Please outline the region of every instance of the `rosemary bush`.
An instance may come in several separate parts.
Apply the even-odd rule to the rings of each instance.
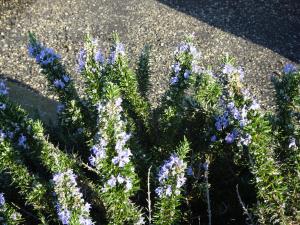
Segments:
[[[207,66],[202,63],[201,54],[193,44],[193,37],[188,37],[176,49],[170,76],[170,83],[157,108],[152,109],[146,96],[149,86],[151,48],[147,46],[143,49],[135,71],[130,68],[125,49],[118,36],[114,33],[112,46],[107,54],[99,48],[96,40],[87,34],[83,47],[78,54],[78,72],[82,77],[85,89],[83,97],[78,95],[71,75],[67,72],[59,54],[39,41],[34,34],[29,33],[28,55],[36,60],[48,81],[50,91],[56,94],[59,102],[57,110],[59,121],[58,127],[45,127],[41,121],[31,119],[25,110],[10,101],[5,81],[0,81],[0,220],[1,224],[68,224],[73,225],[112,224],[118,225],[131,224],[139,225],[144,224],[168,225],[175,224],[300,224],[300,163],[299,140],[300,74],[296,67],[290,64],[285,66],[282,73],[273,78],[277,96],[277,109],[275,113],[261,109],[257,99],[249,91],[243,81],[244,69],[236,65],[233,57],[225,56],[218,67]]]

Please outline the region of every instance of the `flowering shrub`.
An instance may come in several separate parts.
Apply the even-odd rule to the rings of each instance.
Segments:
[[[285,66],[282,73],[273,79],[276,91],[277,107],[275,113],[263,110],[255,97],[251,95],[243,81],[244,69],[236,65],[233,58],[226,56],[219,67],[213,68],[202,63],[201,54],[192,43],[192,37],[188,37],[175,51],[175,61],[171,68],[170,83],[158,106],[153,110],[146,97],[149,83],[150,69],[149,60],[151,56],[150,47],[146,46],[141,55],[136,72],[130,69],[125,47],[115,33],[113,37],[114,42],[108,54],[101,50],[96,41],[88,35],[77,57],[77,70],[82,76],[85,90],[83,96],[78,95],[71,75],[67,73],[60,56],[52,49],[39,42],[33,33],[29,34],[28,55],[35,59],[48,81],[49,89],[57,95],[59,124],[56,128],[44,127],[41,121],[31,119],[21,107],[11,102],[7,95],[9,91],[4,81],[0,81],[0,222],[4,224],[63,224],[80,225],[103,224],[158,224],[162,225],[179,224],[291,224],[300,224],[300,169],[299,136],[300,74],[297,68],[290,64]]]

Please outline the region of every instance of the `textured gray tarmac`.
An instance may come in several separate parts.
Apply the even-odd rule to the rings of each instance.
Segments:
[[[284,64],[291,61],[283,54],[279,54],[267,45],[258,44],[246,36],[231,32],[225,29],[197,16],[199,9],[192,14],[181,9],[177,1],[133,0],[10,0],[11,7],[4,6],[0,7],[0,74],[4,76],[18,81],[32,88],[44,96],[54,98],[46,89],[46,79],[40,74],[38,66],[28,57],[26,47],[28,30],[33,31],[45,43],[61,54],[69,71],[74,75],[78,87],[82,89],[82,80],[76,72],[76,55],[82,44],[83,38],[86,32],[90,32],[93,36],[98,38],[100,46],[107,51],[109,45],[112,31],[117,31],[127,48],[130,59],[134,63],[145,43],[152,45],[151,62],[151,81],[152,87],[149,93],[150,99],[155,103],[166,88],[174,50],[178,43],[183,40],[186,34],[195,33],[195,43],[203,54],[203,61],[208,64],[217,65],[222,55],[228,53],[236,57],[239,64],[244,67],[246,72],[245,80],[256,93],[263,103],[268,104],[272,96],[273,88],[270,81],[271,74],[280,71]],[[298,49],[297,42],[289,43],[292,53],[297,54]],[[290,19],[298,21],[295,12],[291,11]],[[207,15],[212,13],[206,5]],[[251,24],[251,11],[247,18]],[[234,15],[235,11],[234,6],[230,12]],[[191,4],[202,4],[196,2],[191,0]],[[244,26],[248,21],[242,21]]]

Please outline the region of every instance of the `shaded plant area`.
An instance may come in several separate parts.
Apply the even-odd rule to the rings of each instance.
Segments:
[[[111,47],[107,55],[99,48],[97,40],[87,35],[77,58],[77,71],[81,74],[85,88],[83,97],[78,95],[71,75],[67,72],[60,55],[40,41],[34,34],[29,33],[28,55],[34,59],[49,82],[49,90],[56,94],[59,102],[57,109],[58,127],[45,126],[40,120],[30,118],[27,112],[9,99],[5,80],[0,82],[0,222],[8,224],[55,224],[88,225],[94,224],[129,225],[151,224],[158,225],[185,224],[276,224],[281,225],[299,224],[300,187],[299,170],[299,88],[300,73],[296,67],[289,64],[273,79],[277,94],[278,107],[276,113],[263,110],[243,81],[244,69],[236,64],[234,58],[227,55],[220,59],[220,66],[203,65],[201,54],[193,43],[193,36],[188,36],[174,51],[174,62],[169,73],[170,83],[158,106],[152,109],[147,97],[149,87],[151,48],[146,45],[138,61],[137,70],[131,69],[124,45],[117,34],[113,34]]]

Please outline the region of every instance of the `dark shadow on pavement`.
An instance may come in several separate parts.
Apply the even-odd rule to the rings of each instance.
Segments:
[[[157,0],[160,2],[180,11],[190,15],[210,25],[221,29],[224,31],[249,40],[256,44],[264,46],[296,63],[300,63],[300,0]]]
[[[57,125],[58,120],[56,110],[58,102],[52,99],[47,98],[36,91],[29,86],[23,83],[16,80],[10,78],[5,74],[0,74],[0,80],[3,79],[7,85],[9,89],[9,93],[8,95],[11,101],[18,104],[28,112],[31,118],[37,119],[41,119],[45,125],[52,127],[58,126]]]

